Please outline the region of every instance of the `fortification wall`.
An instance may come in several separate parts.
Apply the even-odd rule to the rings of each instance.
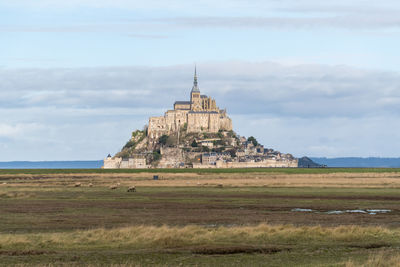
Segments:
[[[298,160],[285,161],[271,160],[265,160],[267,161],[255,162],[228,162],[218,161],[217,160],[216,165],[207,164],[195,163],[193,164],[193,168],[284,168],[282,167],[289,168],[297,168],[298,166]]]
[[[110,158],[105,158],[104,161],[104,169],[116,169],[120,168],[120,164],[122,160],[122,158],[114,158],[108,157]]]
[[[169,132],[168,131],[165,118],[164,116],[160,117],[150,117],[149,120],[148,133],[148,137],[153,140],[158,138],[164,134],[166,134]]]
[[[218,113],[212,113],[201,112],[197,113],[188,113],[187,130],[187,132],[199,132],[203,131],[212,132],[218,132],[219,128],[219,118]]]
[[[162,156],[162,157],[157,167],[162,168],[178,168],[181,163],[184,163],[185,159],[184,160],[184,155],[182,149],[173,147],[161,147],[160,151]]]
[[[210,113],[209,116],[208,127],[208,131],[211,132],[215,133],[219,131],[220,121],[220,117],[218,113]]]
[[[204,131],[208,129],[208,114],[206,113],[189,113],[188,116],[188,121],[187,132],[201,132],[203,129]]]
[[[114,158],[108,158],[104,159],[104,169],[141,169],[150,167],[146,164],[146,159],[144,158],[133,158],[123,159],[120,157],[116,157]]]
[[[222,117],[221,119],[220,117],[219,124],[219,129],[229,131],[233,130],[232,121],[229,117]]]
[[[132,168],[139,169],[148,168],[148,165],[146,163],[146,159],[144,158],[129,158],[128,161],[128,168]]]
[[[188,111],[182,110],[170,110],[165,113],[165,118],[166,128],[168,129],[168,133],[170,133],[172,131],[176,131],[186,123],[187,123],[187,117]]]

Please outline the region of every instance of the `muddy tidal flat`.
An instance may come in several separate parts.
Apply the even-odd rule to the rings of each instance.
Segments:
[[[315,170],[271,169],[241,169],[236,171],[186,171],[179,170],[135,172],[87,170],[81,172],[64,170],[0,170],[0,265],[84,266],[90,264],[97,266],[114,264],[130,266],[165,265],[194,265],[207,266],[217,264],[223,266],[264,265],[266,261],[272,266],[305,265],[357,266],[364,264],[389,264],[400,260],[400,169],[346,169]],[[135,187],[135,192],[127,192],[129,187]]]

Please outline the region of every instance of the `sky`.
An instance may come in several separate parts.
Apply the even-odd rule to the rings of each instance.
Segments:
[[[304,0],[230,0],[211,1],[151,0],[146,1],[106,0],[0,0],[0,161],[27,160],[96,160],[119,151],[135,129],[142,129],[150,116],[160,116],[178,100],[187,100],[192,86],[194,65],[197,65],[200,91],[215,98],[220,108],[226,108],[233,121],[234,130],[241,135],[254,136],[266,147],[297,156],[332,157],[400,157],[400,52],[400,1],[345,0],[330,1]]]

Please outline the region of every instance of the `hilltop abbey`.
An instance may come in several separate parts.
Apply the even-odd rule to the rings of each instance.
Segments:
[[[264,147],[253,137],[246,138],[235,133],[232,127],[232,122],[225,109],[219,109],[214,99],[200,93],[197,78],[197,73],[195,68],[193,85],[190,94],[190,101],[176,101],[173,106],[173,110],[166,111],[163,117],[149,117],[149,124],[142,130],[133,131],[130,139],[121,150],[114,157],[110,155],[104,159],[104,168],[226,168],[252,168],[275,167],[298,167],[298,160],[290,154],[285,154]]]
[[[232,121],[227,115],[225,110],[220,110],[217,106],[215,100],[205,95],[201,95],[198,85],[196,69],[195,70],[193,86],[190,95],[190,101],[175,101],[173,110],[168,110],[162,117],[150,117],[148,127],[148,135],[151,140],[155,140],[164,135],[168,135],[172,132],[175,132],[182,127],[184,127],[188,133],[205,132],[212,133],[216,133],[220,131],[228,131],[232,130]]]

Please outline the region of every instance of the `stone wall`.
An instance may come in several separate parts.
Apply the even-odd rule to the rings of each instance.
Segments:
[[[232,120],[228,117],[220,117],[219,122],[219,129],[229,131],[233,129],[232,122]]]
[[[200,132],[204,131],[208,132],[212,132],[214,133],[219,131],[219,117],[218,113],[214,112],[189,112],[188,115],[187,128],[187,132]]]
[[[129,168],[134,169],[138,169],[149,168],[149,167],[146,163],[146,159],[144,158],[132,158],[122,159],[121,157],[117,157],[113,158],[109,157],[105,159],[104,160],[104,169],[127,169]]]
[[[157,167],[162,168],[179,168],[180,164],[185,162],[184,155],[184,154],[181,148],[169,147],[161,147],[160,152],[162,156],[162,157]]]
[[[166,127],[168,130],[168,135],[170,132],[174,132],[176,131],[186,123],[187,123],[187,117],[188,111],[182,110],[170,110],[165,113],[165,119]]]
[[[149,139],[153,140],[157,139],[164,134],[168,135],[172,132],[176,132],[180,128],[187,122],[187,133],[196,132],[208,132],[215,133],[222,129],[227,131],[232,130],[232,122],[230,118],[226,116],[226,114],[213,111],[214,112],[190,112],[186,110],[168,110],[163,117],[150,117],[149,121],[148,134]]]
[[[290,160],[285,161],[281,160],[267,160],[259,162],[231,162],[217,161],[215,165],[207,164],[195,163],[193,164],[193,168],[297,168],[298,166],[298,161],[297,159],[288,161]]]
[[[174,106],[174,110],[190,110],[190,106],[191,106],[190,102],[188,103],[175,103]]]
[[[168,130],[166,125],[166,121],[165,117],[150,117],[149,120],[148,133],[148,137],[153,140],[158,138],[164,134],[168,134]]]
[[[122,159],[123,158],[113,158],[109,157],[104,159],[104,164],[103,168],[106,169],[116,169],[120,168],[121,163]]]

